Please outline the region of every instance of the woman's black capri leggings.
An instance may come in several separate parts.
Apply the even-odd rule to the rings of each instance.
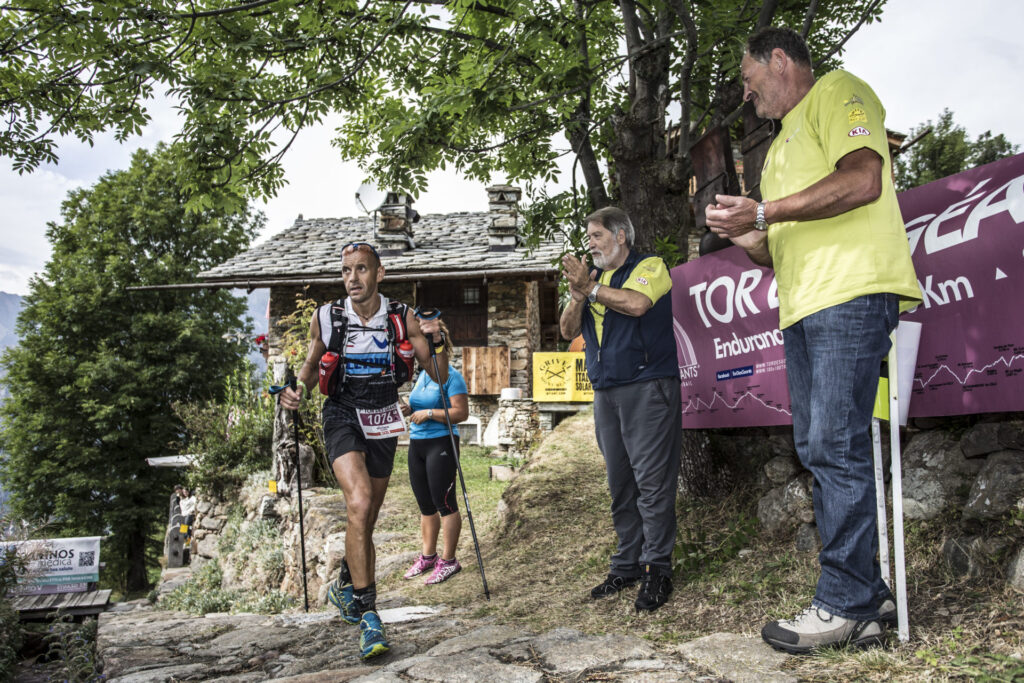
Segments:
[[[451,451],[451,438],[446,436],[426,439],[410,439],[408,463],[410,482],[421,513],[426,516],[438,513],[443,517],[458,511],[455,479],[457,471],[456,463]],[[455,441],[457,446],[459,437],[455,435]]]

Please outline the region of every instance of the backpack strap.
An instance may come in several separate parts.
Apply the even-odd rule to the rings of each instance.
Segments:
[[[402,341],[408,338],[406,322],[406,318],[408,306],[398,301],[389,300],[388,305],[387,328],[388,336],[393,348]]]
[[[329,304],[325,304],[331,308],[329,308],[331,332],[327,346],[328,350],[334,352],[343,357],[345,341],[347,337],[348,319],[345,308],[345,303],[343,299],[339,299]]]

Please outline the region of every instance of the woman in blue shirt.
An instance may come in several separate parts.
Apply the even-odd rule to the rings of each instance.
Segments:
[[[454,458],[439,386],[422,370],[410,394],[408,405],[403,406],[403,412],[410,417],[410,442],[408,457],[410,482],[421,512],[422,551],[420,555],[403,577],[410,579],[432,569],[425,583],[429,585],[443,582],[462,568],[455,556],[461,525],[461,517],[458,511],[456,487],[457,466]],[[454,367],[450,366],[445,388],[456,446],[458,446],[458,431],[455,424],[468,418],[467,388],[463,377]],[[443,553],[438,557],[437,546],[439,531],[443,528]],[[446,330],[442,330],[450,358],[451,342]]]

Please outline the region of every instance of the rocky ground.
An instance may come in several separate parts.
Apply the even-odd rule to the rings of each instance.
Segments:
[[[181,681],[354,681],[369,682],[430,681],[713,681],[780,681],[796,679],[778,670],[785,658],[753,637],[719,633],[679,645],[660,646],[625,632],[591,636],[566,627],[535,634],[496,623],[489,617],[477,618],[470,610],[404,605],[400,596],[392,594],[378,601],[393,646],[390,653],[364,664],[357,656],[358,629],[328,610],[270,616],[245,614],[210,614],[200,617],[151,609],[145,601],[117,606],[100,617],[97,651],[107,682],[133,683]],[[180,573],[168,577],[172,583],[182,578]]]

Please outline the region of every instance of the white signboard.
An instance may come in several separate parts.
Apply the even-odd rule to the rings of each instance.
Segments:
[[[79,538],[41,539],[7,544],[8,547],[14,547],[19,556],[26,562],[26,570],[19,578],[17,594],[35,594],[86,591],[87,583],[99,581],[99,554],[101,537],[77,537]]]

